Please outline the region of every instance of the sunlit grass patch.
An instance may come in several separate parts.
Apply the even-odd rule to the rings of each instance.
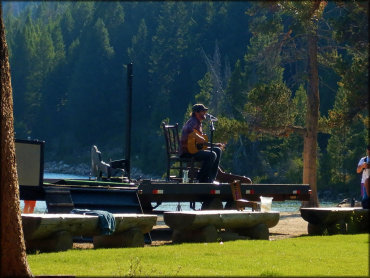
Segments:
[[[143,248],[100,249],[96,250],[72,250],[64,252],[29,255],[28,259],[33,275],[49,275],[68,274],[80,276],[367,276],[369,272],[369,234],[361,234],[360,235],[310,236],[274,241],[264,241],[248,240],[219,243],[182,244]]]

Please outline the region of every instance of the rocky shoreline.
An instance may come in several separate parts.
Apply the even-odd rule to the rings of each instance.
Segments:
[[[44,165],[44,172],[50,173],[71,174],[82,176],[89,176],[90,174],[91,166],[85,163],[81,163],[76,165],[72,165],[68,164],[63,161],[55,162],[57,161],[52,161],[50,162],[45,162]]]

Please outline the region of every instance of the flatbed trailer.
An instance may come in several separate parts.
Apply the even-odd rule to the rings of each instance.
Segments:
[[[160,181],[145,180],[139,184],[138,189],[139,198],[143,202],[198,202],[208,201],[209,199],[218,198],[224,202],[233,201],[230,183],[211,184],[213,183],[179,183]],[[308,201],[310,197],[311,191],[309,185],[305,184],[241,184],[241,191],[244,198],[253,201],[260,201],[260,196],[273,197],[274,201],[297,200],[304,201]]]
[[[116,182],[111,179],[106,181],[83,179],[60,179],[48,180],[43,178],[43,154],[44,142],[38,141],[17,140],[16,143],[18,172],[20,188],[20,196],[22,200],[45,200],[49,211],[53,213],[68,212],[74,208],[105,210],[115,213],[136,212],[149,212],[153,210],[152,203],[175,202],[197,202],[208,203],[215,199],[219,202],[233,202],[230,183],[215,184],[211,183],[183,183],[178,181],[156,180],[138,180],[120,179]],[[253,201],[259,201],[259,196],[272,197],[274,201],[296,200],[309,201],[311,192],[309,185],[305,184],[247,184],[241,183],[241,191],[244,198]]]
[[[170,182],[158,180],[143,180],[136,183],[129,183],[107,182],[88,180],[67,180],[56,180],[52,182],[45,182],[37,188],[28,186],[20,186],[21,199],[25,199],[42,200],[46,201],[49,212],[66,212],[72,208],[80,208],[104,210],[116,213],[133,212],[138,212],[142,211],[149,212],[153,210],[152,203],[178,202],[210,202],[215,199],[224,202],[233,202],[230,183],[213,184],[209,183],[188,183]],[[284,201],[289,200],[308,201],[310,197],[311,191],[309,185],[301,184],[241,184],[241,190],[244,198],[253,201],[259,201],[259,196],[272,197],[274,201]]]
[[[209,183],[185,183],[144,180],[138,187],[138,195],[143,209],[147,212],[151,210],[151,203],[155,202],[159,204],[165,202],[189,202],[191,203],[200,202],[209,204],[216,199],[221,206],[221,202],[226,202],[225,207],[232,206],[233,200],[230,183],[224,183],[217,184]],[[273,197],[275,201],[297,200],[302,201],[306,201],[310,200],[311,190],[308,184],[241,184],[241,191],[244,198],[253,201],[260,201],[260,196],[269,197]]]

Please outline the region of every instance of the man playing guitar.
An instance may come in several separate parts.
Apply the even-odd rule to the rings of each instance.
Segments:
[[[206,147],[208,144],[208,137],[203,133],[202,126],[202,121],[206,119],[206,112],[209,109],[202,104],[195,104],[192,108],[192,113],[190,118],[183,127],[180,142],[180,153],[182,157],[194,157],[196,161],[202,161],[202,167],[197,177],[200,183],[213,183],[216,177],[222,152],[224,145],[220,143],[214,144],[212,152],[211,149]]]

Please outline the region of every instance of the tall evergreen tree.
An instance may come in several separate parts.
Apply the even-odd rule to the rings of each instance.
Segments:
[[[119,92],[113,91],[111,85],[113,81],[110,72],[117,69],[110,69],[110,62],[114,57],[114,50],[111,46],[108,32],[103,21],[99,18],[95,23],[91,30],[87,28],[85,33],[82,36],[82,43],[78,57],[75,65],[72,79],[68,89],[68,97],[69,101],[68,105],[69,123],[77,140],[81,145],[92,144],[95,139],[97,143],[102,143],[107,137],[103,134],[108,134],[111,129],[110,125],[105,121],[112,118],[112,110],[114,110],[116,99],[120,97]],[[84,102],[83,106],[79,105]]]

